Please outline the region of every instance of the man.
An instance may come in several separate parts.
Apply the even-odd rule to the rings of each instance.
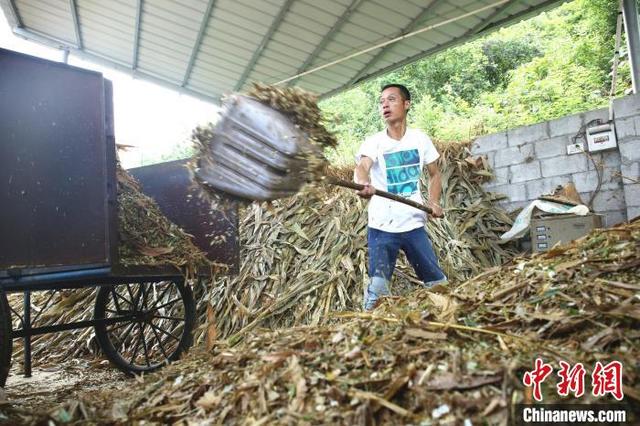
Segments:
[[[420,187],[420,178],[425,164],[429,175],[429,205],[432,209],[435,217],[442,217],[443,211],[439,204],[441,189],[441,175],[436,163],[439,155],[430,138],[418,129],[407,129],[407,114],[411,103],[409,90],[401,84],[388,84],[382,88],[379,107],[380,113],[386,124],[386,129],[367,138],[356,155],[357,164],[354,175],[355,181],[366,187],[357,194],[365,198],[371,198],[368,208],[368,238],[370,282],[365,290],[364,306],[366,310],[374,309],[380,297],[390,294],[389,286],[399,250],[403,250],[420,280],[428,287],[445,282],[446,277],[439,266],[429,238],[425,230],[426,214],[420,210],[395,201],[375,196],[376,188],[406,197],[414,201],[423,203]]]

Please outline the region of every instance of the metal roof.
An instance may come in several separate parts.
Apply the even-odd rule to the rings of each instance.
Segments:
[[[294,84],[324,96],[330,95],[401,66],[560,4],[565,0],[250,0],[0,0],[0,4],[15,34],[42,43],[68,50],[86,59],[106,65],[216,103],[223,94],[243,89],[253,81],[269,83]]]

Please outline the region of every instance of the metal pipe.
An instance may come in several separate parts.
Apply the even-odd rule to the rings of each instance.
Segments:
[[[623,11],[624,25],[627,38],[627,43],[631,68],[633,94],[637,93],[637,86],[640,81],[640,52],[640,32],[638,20],[638,11],[636,3],[636,0],[623,0]]]
[[[11,290],[20,287],[24,284],[37,284],[61,282],[85,279],[101,278],[108,276],[111,272],[111,268],[106,267],[102,268],[63,272],[57,272],[33,275],[25,275],[16,277],[4,278],[0,278],[0,280],[4,285],[5,288]],[[34,289],[35,287],[30,288]]]
[[[103,318],[79,321],[70,323],[52,325],[39,327],[29,328],[28,333],[26,329],[14,331],[14,336],[27,338],[27,337],[45,334],[91,327],[100,324],[112,325],[120,322],[131,321],[136,321],[137,317],[136,314],[131,314],[108,318]]]
[[[32,372],[31,359],[31,333],[30,302],[30,291],[25,289],[23,300],[23,330],[25,333],[23,340],[24,342],[24,377],[28,378],[31,377]]]

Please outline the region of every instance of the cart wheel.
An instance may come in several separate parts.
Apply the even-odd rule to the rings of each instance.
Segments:
[[[2,290],[0,290],[0,387],[4,387],[9,373],[11,361],[13,341],[12,336],[12,330],[11,311],[7,299],[6,293]]]
[[[99,345],[108,359],[118,368],[128,374],[133,374],[151,371],[177,359],[192,344],[192,333],[195,322],[195,310],[192,290],[182,281],[168,281],[102,286],[97,295],[94,315],[95,319],[108,319],[94,326]]]

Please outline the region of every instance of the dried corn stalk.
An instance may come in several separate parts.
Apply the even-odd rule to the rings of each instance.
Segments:
[[[514,422],[515,404],[532,401],[521,383],[524,370],[532,370],[538,356],[558,370],[560,361],[583,364],[590,374],[598,360],[602,365],[614,360],[622,362],[625,398],[621,403],[631,417],[640,398],[640,258],[640,221],[610,229],[596,230],[581,240],[529,258],[520,258],[505,267],[494,267],[442,294],[420,289],[407,297],[388,298],[373,313],[353,312],[335,313],[328,324],[249,332],[238,346],[219,340],[211,350],[197,349],[181,361],[130,385],[126,397],[112,390],[78,396],[88,408],[74,419],[99,422],[117,421],[197,424],[213,418],[224,424],[457,424],[467,420],[474,424],[509,424]],[[613,403],[612,399],[595,397],[588,391],[590,383],[587,375],[585,396],[561,398],[556,394],[557,376],[552,373],[542,385],[544,403]]]

